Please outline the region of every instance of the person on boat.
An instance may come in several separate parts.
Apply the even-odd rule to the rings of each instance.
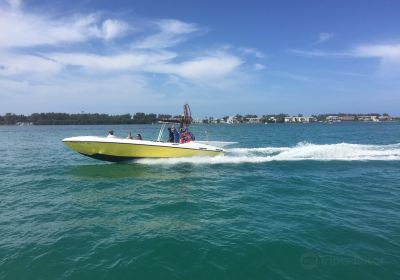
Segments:
[[[127,139],[133,139],[131,132],[129,130],[128,134]]]
[[[108,133],[107,138],[116,138],[115,134],[114,136],[114,131],[112,130],[111,129]]]
[[[195,141],[195,137],[193,133],[190,131],[189,132],[190,136],[192,141]]]
[[[187,128],[181,128],[181,134],[180,132],[179,142],[180,144],[187,143],[193,140],[192,139],[192,138]]]
[[[135,138],[137,140],[143,140],[141,135],[142,134],[138,133]]]
[[[168,142],[172,143],[173,141],[174,143],[174,133],[172,129],[174,128],[170,127],[168,129],[169,134],[168,138]]]
[[[172,128],[174,135],[174,141],[172,142],[177,143],[179,143],[179,140],[180,136],[178,130],[174,128]]]

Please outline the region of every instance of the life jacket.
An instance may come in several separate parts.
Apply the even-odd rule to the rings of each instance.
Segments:
[[[180,133],[180,137],[179,142],[180,144],[187,143],[191,141],[192,141],[192,139],[191,135],[187,132],[182,132],[184,133]]]

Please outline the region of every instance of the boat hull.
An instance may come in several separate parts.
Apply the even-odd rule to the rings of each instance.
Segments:
[[[214,156],[223,155],[223,150],[219,148],[208,145],[193,143],[182,144],[172,143],[165,143],[150,141],[146,141],[123,139],[112,139],[96,137],[75,137],[71,138],[67,138],[63,140],[64,144],[74,151],[86,156],[101,160],[116,162],[142,158],[170,158],[183,157],[206,156]]]

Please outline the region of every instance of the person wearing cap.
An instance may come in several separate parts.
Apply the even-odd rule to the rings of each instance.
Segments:
[[[179,143],[184,144],[182,143],[187,143],[191,141],[192,141],[191,135],[190,134],[187,129],[188,128],[181,128],[181,131],[179,139]]]

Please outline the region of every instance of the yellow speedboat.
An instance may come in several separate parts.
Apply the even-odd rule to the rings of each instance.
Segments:
[[[205,156],[214,156],[223,155],[224,150],[221,148],[200,142],[193,141],[181,144],[179,143],[171,143],[155,141],[139,140],[116,138],[112,138],[92,136],[80,136],[76,137],[66,138],[62,140],[64,144],[73,150],[83,155],[101,160],[116,162],[142,158],[165,158],[182,157]]]
[[[63,139],[64,144],[73,150],[83,155],[101,160],[116,162],[142,158],[170,158],[183,157],[206,156],[218,156],[224,154],[223,146],[234,144],[234,142],[221,142],[193,141],[192,136],[189,137],[188,127],[192,121],[189,104],[185,104],[183,108],[183,112],[182,116],[163,120],[163,124],[160,130],[156,141],[126,139],[120,138],[110,135],[112,137],[84,136],[73,137]],[[167,123],[179,123],[183,133],[179,135],[179,143],[161,142],[164,129]]]

